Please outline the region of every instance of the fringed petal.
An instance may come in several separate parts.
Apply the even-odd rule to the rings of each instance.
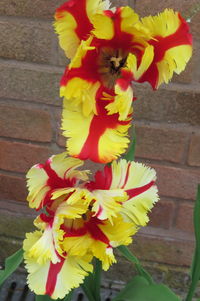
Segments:
[[[134,97],[133,96],[133,90],[131,86],[122,78],[118,80],[115,86],[115,92],[116,96],[114,97],[114,101],[107,105],[106,108],[108,111],[108,115],[119,113],[119,120],[126,120],[130,112]]]
[[[158,88],[160,84],[164,83],[168,83],[171,79],[174,72],[179,73],[185,69],[187,63],[191,57],[192,53],[192,37],[189,31],[189,27],[185,20],[182,18],[178,12],[175,12],[171,9],[167,9],[163,12],[154,17],[150,16],[141,19],[142,24],[149,29],[151,37],[147,42],[154,47],[154,58],[152,62],[149,67],[143,75],[139,78],[138,82],[143,82],[147,81],[151,84],[154,89]]]
[[[137,227],[142,226],[146,226],[149,220],[148,213],[153,207],[158,200],[159,200],[158,195],[157,186],[153,185],[145,191],[132,197],[127,201],[122,204],[122,208],[121,213],[123,216],[125,221],[129,222],[133,222]]]
[[[29,193],[27,199],[31,208],[40,209],[46,205],[51,203],[52,190],[53,191],[60,188],[72,187],[75,184],[77,180],[88,180],[87,171],[80,171],[74,170],[78,167],[83,165],[83,162],[81,160],[74,158],[67,157],[65,152],[58,155],[53,156],[44,164],[38,164],[32,167],[27,174],[27,182]]]
[[[104,14],[95,14],[92,19],[92,24],[93,22],[94,29],[92,32],[96,38],[108,40],[110,40],[113,38],[114,34],[114,23],[112,19],[108,16]]]
[[[93,0],[70,0],[65,3],[59,8],[56,10],[54,27],[56,31],[59,36],[59,40],[61,48],[65,51],[66,56],[71,59],[72,59],[75,54],[78,47],[81,41],[82,40],[86,40],[91,32],[93,28],[91,21],[91,17],[96,13],[100,12],[104,9],[108,9],[109,5],[109,1]]]
[[[71,106],[67,103],[65,103],[65,107],[63,113],[63,119],[62,128],[64,131],[63,135],[68,138],[67,144],[67,148],[70,155],[74,157],[77,157],[83,160],[89,159],[96,162],[105,163],[109,162],[115,159],[125,151],[128,146],[129,140],[126,136],[127,136],[127,131],[130,126],[131,118],[129,117],[124,121],[118,121],[118,114],[108,115],[105,108],[103,104],[103,100],[101,100],[101,106],[99,110],[97,115],[90,114],[87,118],[82,115],[82,111],[80,107],[75,107]],[[80,133],[80,128],[81,130],[81,136]]]
[[[120,210],[123,202],[127,200],[127,196],[125,192],[124,191],[120,189],[115,189],[117,190],[95,190],[92,192],[94,203],[92,207],[92,211],[95,213],[94,216],[101,220],[109,219],[112,224],[112,218],[117,216],[117,214]]]

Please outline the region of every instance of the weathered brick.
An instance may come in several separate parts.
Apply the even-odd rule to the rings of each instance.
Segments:
[[[5,199],[8,200],[24,201],[26,199],[27,193],[25,177],[18,177],[11,175],[0,174],[0,182],[1,200]]]
[[[196,134],[194,134],[191,139],[191,141],[189,151],[188,160],[188,164],[192,166],[200,166],[200,135]]]
[[[5,141],[0,141],[0,169],[7,170],[7,171],[26,172],[35,164],[45,162],[49,157],[50,153],[50,149],[46,147],[41,146],[22,143]]]
[[[195,47],[196,45],[195,52],[195,64],[193,74],[194,72],[194,80],[198,83],[200,83],[200,68],[199,64],[200,64],[199,60],[200,54],[200,42],[197,43],[195,40]]]
[[[193,221],[193,214],[194,204],[182,203],[180,204],[179,205],[176,220],[176,225],[175,225],[177,229],[188,232],[192,232],[192,234],[194,230]]]
[[[4,237],[0,237],[1,248],[0,249],[0,263],[3,267],[5,263],[5,259],[9,256],[10,256],[20,249],[22,246],[22,241],[17,239],[9,238],[7,238],[3,236]]]
[[[67,67],[70,62],[70,61],[66,56],[63,50],[59,47],[58,54],[58,64],[59,66],[63,66],[65,68]]]
[[[182,300],[184,296],[186,296],[188,290],[189,284],[189,269],[185,267],[179,267],[171,265],[160,264],[152,262],[141,261],[142,266],[148,271],[153,278],[155,282],[165,284],[173,290],[174,290],[176,294],[180,295]],[[117,264],[113,264],[103,275],[106,279],[110,280],[112,289],[123,289],[124,285],[122,284],[131,280],[133,276],[137,274],[136,268],[134,266],[130,266],[130,262],[123,257],[117,255]],[[113,283],[113,280],[116,280],[116,283]],[[127,272],[131,269],[131,273]]]
[[[37,0],[33,2],[34,1],[28,0],[1,0],[2,2],[0,9],[0,14],[5,15],[14,15],[21,16],[36,17],[49,18],[53,18],[54,13],[56,8],[60,5],[66,1],[64,0],[59,0],[55,1],[47,0]],[[113,1],[113,6],[123,6],[128,4],[130,2],[127,0],[117,0]]]
[[[53,33],[51,23],[41,22],[40,21],[34,22],[30,20],[28,21],[9,20],[1,20],[0,25],[0,32],[1,30],[0,41],[1,46],[0,49],[0,56],[4,58],[43,63],[54,63],[51,55],[54,49],[53,46],[53,40],[57,38]]]
[[[64,0],[50,1],[52,0],[37,0],[33,1],[29,0],[1,0],[0,13],[2,15],[18,16],[35,17],[49,18],[53,18],[54,13],[56,8],[61,4],[65,2]]]
[[[28,232],[32,232],[35,228],[33,224],[33,221],[34,217],[29,214],[30,215],[25,214],[23,215],[18,212],[13,212],[1,210],[0,217],[0,236],[3,235],[6,237],[12,237],[20,239],[24,239],[25,237],[25,233]],[[28,209],[30,210],[30,212],[34,210]],[[28,211],[23,211],[26,212]]]
[[[183,156],[187,146],[188,135],[181,130],[175,128],[164,126],[155,126],[150,124],[148,125],[139,125],[138,126],[136,122],[136,135],[137,139],[136,150],[136,155],[137,157],[168,161],[177,163],[183,161]]]
[[[148,226],[157,227],[165,229],[169,229],[171,227],[173,218],[174,216],[174,212],[175,206],[174,202],[170,201],[168,201],[160,200],[154,207],[149,215],[150,222],[149,222]]]
[[[173,167],[165,166],[160,166],[151,164],[151,166],[155,168],[157,172],[157,185],[159,190],[159,194],[163,196],[192,200],[195,200],[196,196],[196,194],[197,186],[200,181],[200,170],[185,169]]]
[[[1,77],[0,86],[0,97],[5,98],[19,99],[24,100],[56,105],[61,105],[61,101],[59,98],[59,84],[62,72],[55,68],[42,68],[37,66],[36,68],[26,64],[19,64],[5,63],[1,62],[0,65],[0,79]]]
[[[12,106],[1,105],[0,108],[1,112],[0,117],[0,125],[1,131],[0,135],[4,137],[9,137],[22,139],[36,141],[47,142],[51,141],[52,135],[51,121],[49,113],[45,111],[32,109],[33,108],[23,108]]]
[[[165,230],[161,231],[159,228],[159,233],[155,233],[149,229],[146,228],[145,233],[139,233],[135,238],[133,243],[130,248],[137,257],[143,260],[169,264],[173,265],[186,266],[191,265],[192,260],[192,256],[194,248],[194,243],[190,236],[183,232],[172,230],[172,234]]]
[[[200,94],[194,91],[188,92],[184,92],[184,87],[179,91],[170,90],[161,88],[157,91],[153,91],[149,86],[145,85],[135,85],[135,94],[138,99],[134,104],[134,116],[136,120],[145,120],[162,121],[172,123],[184,123],[192,125],[200,125],[200,104],[199,100]]]

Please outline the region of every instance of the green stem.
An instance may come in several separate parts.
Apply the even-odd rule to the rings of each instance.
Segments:
[[[100,293],[101,283],[102,266],[102,265],[101,261],[95,258],[95,262],[94,266],[95,266],[94,274],[93,274],[95,286],[94,288],[94,292],[95,300],[97,301],[101,301]]]
[[[154,284],[154,282],[151,276],[142,266],[140,262],[137,257],[134,256],[126,246],[121,246],[117,248],[123,255],[126,258],[134,264],[138,273],[139,274],[145,278],[148,282],[150,284]]]
[[[101,281],[102,266],[101,261],[100,261],[96,258],[95,257],[94,266],[94,272],[89,274],[89,276],[85,279],[84,284],[81,285],[82,288],[87,297],[88,297],[89,301],[101,301],[100,293]]]
[[[200,277],[200,229],[200,218],[199,220],[200,212],[200,185],[198,185],[198,189],[197,196],[194,209],[194,226],[196,243],[194,257],[192,268],[192,278],[191,283],[188,294],[187,293],[186,301],[192,301],[192,299],[195,293],[196,288],[198,284]]]
[[[96,301],[92,294],[92,293],[88,287],[87,285],[83,284],[81,286],[83,290],[89,301]]]

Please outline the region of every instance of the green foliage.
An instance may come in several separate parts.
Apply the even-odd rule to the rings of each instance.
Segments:
[[[158,301],[156,300],[163,301],[180,301],[180,299],[168,288],[164,285],[160,284],[149,284],[149,283],[144,277],[140,276],[135,276],[126,286],[112,301]]]
[[[94,272],[89,274],[89,276],[85,278],[85,280],[83,284],[81,286],[83,290],[87,296],[90,301],[101,301],[100,294],[101,279],[102,265],[101,261],[95,258],[94,265]]]
[[[139,275],[144,277],[148,282],[150,284],[154,283],[154,282],[152,278],[148,272],[144,269],[139,261],[129,250],[126,246],[122,246],[118,247],[118,249],[123,255],[123,256],[134,264]]]
[[[191,301],[194,295],[198,282],[200,278],[200,185],[198,185],[197,197],[196,200],[194,210],[194,226],[196,243],[195,250],[192,267],[191,272],[191,283],[188,294],[186,300],[187,301]]]
[[[133,126],[133,135],[132,140],[133,138],[132,145],[131,143],[128,153],[121,157],[127,160],[128,161],[134,161],[135,156],[136,140],[136,136],[135,129]]]
[[[52,299],[47,295],[36,295],[35,297],[35,301],[49,301],[54,300]]]
[[[5,269],[0,271],[0,287],[6,279],[17,269],[23,260],[23,249],[21,249],[6,259],[5,264]]]

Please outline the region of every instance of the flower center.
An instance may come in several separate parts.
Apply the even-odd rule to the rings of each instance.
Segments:
[[[103,83],[106,87],[110,89],[114,88],[115,83],[118,78],[120,78],[121,73],[121,69],[125,66],[127,58],[127,53],[120,49],[115,50],[115,49],[105,47],[100,50],[100,52],[98,62],[99,69],[98,70],[101,77]]]

